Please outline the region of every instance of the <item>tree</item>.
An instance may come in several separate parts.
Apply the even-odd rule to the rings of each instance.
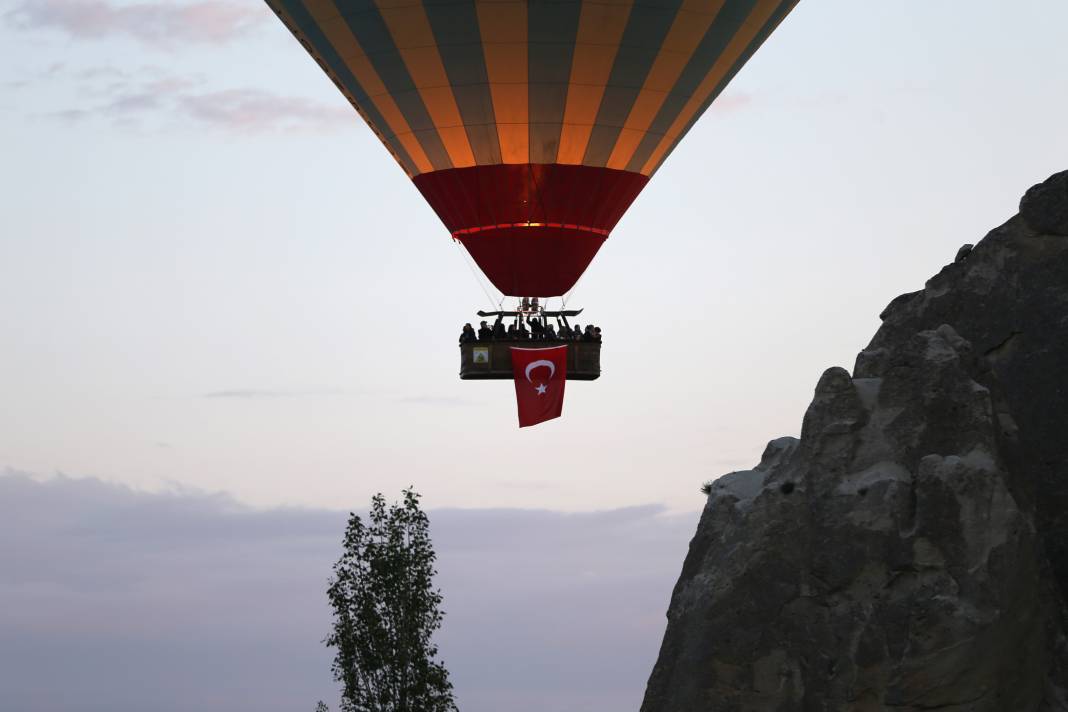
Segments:
[[[373,498],[367,524],[357,514],[350,514],[342,554],[333,569],[334,575],[327,592],[334,614],[333,632],[323,642],[337,649],[333,666],[334,678],[342,684],[342,709],[346,712],[451,712],[456,710],[447,670],[436,658],[439,651],[431,638],[442,622],[440,591],[433,588],[435,554],[429,536],[429,520],[419,507],[419,495],[410,489],[403,490],[403,503],[388,505],[380,492]]]

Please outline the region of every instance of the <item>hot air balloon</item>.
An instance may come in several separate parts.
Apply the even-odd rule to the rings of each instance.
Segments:
[[[497,289],[507,296],[559,296],[572,289],[626,210],[690,128],[799,0],[267,0],[268,4],[325,71],[385,145],[448,229]]]

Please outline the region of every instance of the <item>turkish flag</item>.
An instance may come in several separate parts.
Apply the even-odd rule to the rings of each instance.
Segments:
[[[561,416],[566,375],[567,345],[548,348],[510,348],[513,368],[520,428],[530,426]]]

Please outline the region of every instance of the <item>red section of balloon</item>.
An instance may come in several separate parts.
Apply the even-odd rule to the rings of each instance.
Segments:
[[[595,255],[606,237],[645,185],[649,178],[640,174],[607,168],[556,164],[502,164],[443,170],[421,174],[412,180],[450,231],[466,248],[497,289],[508,296],[557,296],[571,289]]]
[[[556,296],[568,293],[588,266],[606,238],[600,234],[562,228],[540,227],[515,227],[456,236],[501,294],[514,295]]]

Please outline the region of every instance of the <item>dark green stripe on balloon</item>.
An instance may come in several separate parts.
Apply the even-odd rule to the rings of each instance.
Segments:
[[[569,2],[531,2],[528,8],[528,60],[529,154],[531,163],[555,163],[557,157],[581,7],[581,3],[573,0]]]
[[[313,54],[323,63],[328,74],[355,102],[359,111],[365,116],[371,126],[387,146],[407,173],[414,175],[419,173],[415,163],[396,137],[382,115],[377,110],[364,89],[352,74],[338,52],[328,40],[306,8],[301,0],[275,0],[297,25],[297,29],[306,39]]]
[[[734,64],[731,69],[723,78],[709,97],[684,127],[660,160],[659,164],[650,171],[650,176],[655,173],[667,158],[675,149],[686,134],[694,125],[744,66],[800,0],[783,0],[765,25]]]
[[[702,39],[672,88],[627,165],[627,170],[640,171],[667,131],[716,62],[756,4],[756,0],[727,0]]]
[[[582,163],[592,166],[605,166],[614,148],[619,135],[653,64],[682,2],[676,0],[659,3],[634,3],[613,66]]]
[[[501,163],[501,154],[481,37],[474,0],[446,1],[424,0],[423,4],[447,75],[477,164],[482,165]]]
[[[452,168],[452,162],[445,147],[386,25],[377,7],[350,13],[351,2],[339,2],[345,22],[365,53],[435,169]]]

